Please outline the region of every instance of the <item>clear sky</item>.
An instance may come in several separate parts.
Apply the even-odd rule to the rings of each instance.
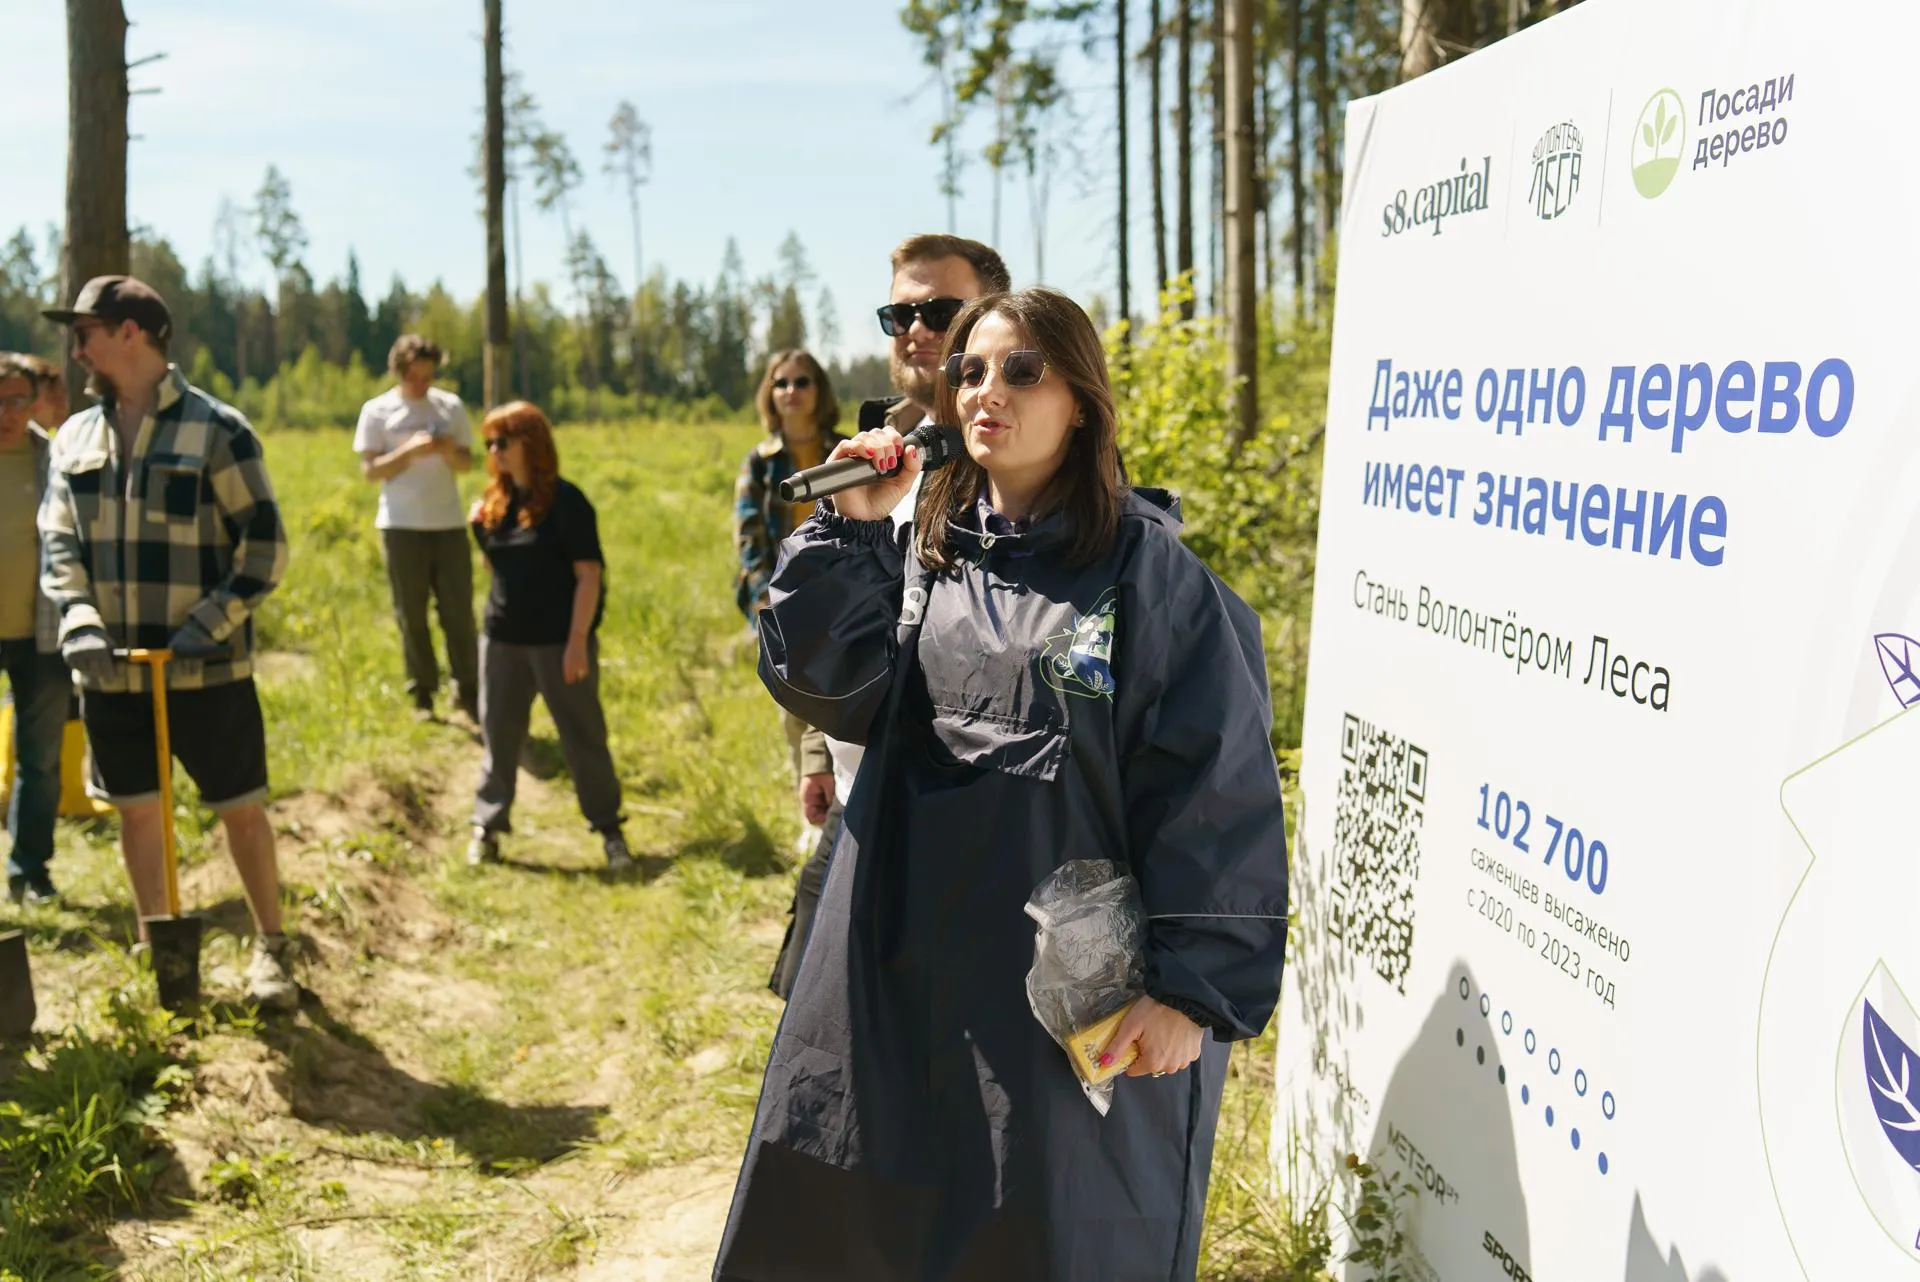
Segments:
[[[888,249],[910,232],[947,230],[947,202],[937,189],[939,157],[927,138],[940,109],[938,91],[897,17],[898,0],[505,0],[508,60],[537,100],[544,122],[566,135],[586,175],[573,218],[592,234],[624,288],[634,283],[631,227],[624,194],[601,169],[609,117],[628,98],[653,128],[653,175],[642,196],[642,245],[647,268],[703,283],[716,277],[728,235],[737,238],[750,277],[773,271],[778,243],[792,229],[839,305],[842,355],[882,349],[871,309],[886,300]],[[417,288],[437,279],[464,298],[484,287],[484,235],[471,165],[482,99],[481,0],[127,0],[130,60],[164,51],[165,60],[134,70],[133,85],[162,91],[132,99],[129,220],[167,237],[192,269],[207,255],[220,198],[249,203],[269,163],[283,170],[311,240],[305,261],[320,282],[343,272],[350,247],[359,254],[365,291],[380,295],[396,272]],[[64,6],[55,0],[13,0],[8,13],[10,64],[1,93],[16,160],[0,190],[0,236],[61,221],[65,177],[66,83]],[[1086,123],[1072,141],[1085,155],[1080,171],[1054,177],[1045,244],[1046,281],[1086,302],[1114,292],[1112,66],[1086,62],[1074,43],[1063,71]],[[1034,283],[1036,254],[1025,181],[1008,171],[998,244],[1019,284]],[[977,156],[986,122],[975,127],[954,230],[988,240],[993,230],[990,172]],[[560,223],[523,203],[527,280],[562,278]],[[1144,142],[1134,163],[1133,268],[1137,309],[1153,267]],[[242,270],[264,285],[269,271],[257,255]],[[1130,113],[1144,125],[1144,84]]]

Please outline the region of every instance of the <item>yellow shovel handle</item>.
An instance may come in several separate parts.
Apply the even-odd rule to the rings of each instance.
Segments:
[[[157,780],[161,806],[163,851],[168,915],[180,916],[178,865],[171,785],[171,754],[165,669],[173,657],[170,649],[131,649],[126,652],[128,662],[146,664],[150,667],[154,709]]]

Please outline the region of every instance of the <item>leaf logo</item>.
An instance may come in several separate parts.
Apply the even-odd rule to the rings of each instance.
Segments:
[[[1109,588],[1099,599],[1091,611],[1077,618],[1073,627],[1048,637],[1046,651],[1039,660],[1043,679],[1057,691],[1088,697],[1113,697],[1116,687],[1111,667],[1117,623],[1116,590]]]
[[[1873,1109],[1890,1143],[1908,1165],[1920,1172],[1920,1057],[1894,1032],[1869,1001],[1864,1002],[1863,1027],[1864,1059]]]
[[[1911,707],[1920,704],[1920,640],[1895,632],[1887,632],[1875,635],[1875,648],[1884,675],[1892,691],[1903,707]]]
[[[1643,197],[1651,199],[1664,193],[1678,172],[1685,146],[1684,107],[1678,93],[1669,87],[1656,92],[1643,107],[1631,138],[1630,159],[1635,187]]]

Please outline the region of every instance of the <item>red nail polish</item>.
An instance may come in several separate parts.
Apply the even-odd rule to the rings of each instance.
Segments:
[[[1099,1066],[1103,1068],[1111,1066],[1114,1058],[1111,1053],[1101,1055],[1099,1062]]]

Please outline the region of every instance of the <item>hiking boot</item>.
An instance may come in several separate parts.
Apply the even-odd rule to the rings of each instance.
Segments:
[[[290,1009],[298,1005],[300,990],[291,973],[291,942],[285,934],[260,934],[255,937],[253,954],[245,972],[247,998],[264,1008]]]
[[[615,832],[604,837],[603,845],[609,872],[617,874],[628,872],[635,866],[635,861],[622,834]]]
[[[472,829],[472,836],[466,852],[467,863],[471,867],[478,867],[487,863],[498,863],[500,858],[497,836],[486,829],[477,826]]]
[[[49,875],[43,872],[37,876],[8,876],[9,897],[14,904],[27,907],[46,906],[56,906],[60,903],[59,895]]]

